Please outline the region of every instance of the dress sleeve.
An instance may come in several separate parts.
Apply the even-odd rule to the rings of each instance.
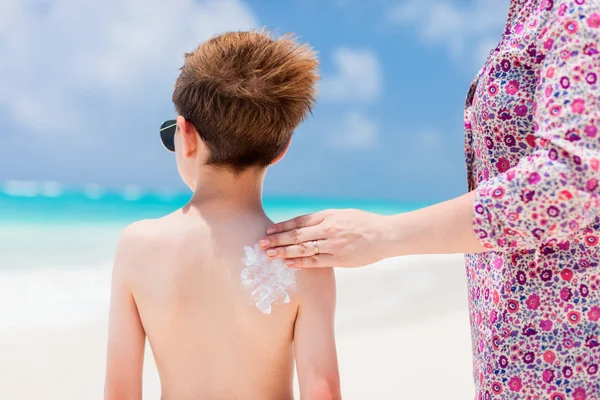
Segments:
[[[596,1],[586,1],[584,5],[573,7],[562,6],[563,15],[555,10],[546,25],[548,29],[545,35],[540,35],[541,47],[545,54],[534,99],[534,115],[536,146],[532,154],[521,159],[516,166],[481,184],[476,189],[474,207],[474,232],[486,248],[501,251],[533,249],[553,239],[564,239],[590,224],[599,213],[600,145],[598,129],[600,125],[600,7]],[[571,0],[556,3],[573,3]]]

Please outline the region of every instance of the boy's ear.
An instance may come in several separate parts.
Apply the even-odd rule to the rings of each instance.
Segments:
[[[280,161],[284,157],[288,150],[290,146],[292,140],[291,136],[290,139],[284,149],[278,157],[272,161],[271,165],[274,165]]]
[[[183,117],[179,115],[176,120],[178,128],[181,134],[182,148],[182,155],[185,157],[189,157],[193,156],[197,149],[198,145],[199,136],[195,128],[192,123],[188,121]]]

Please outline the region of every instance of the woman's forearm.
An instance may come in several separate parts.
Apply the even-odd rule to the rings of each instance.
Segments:
[[[385,257],[421,254],[446,254],[486,252],[486,250],[476,237],[473,231],[473,204],[476,192],[471,192],[457,198],[418,210],[389,217],[383,234],[386,252]]]

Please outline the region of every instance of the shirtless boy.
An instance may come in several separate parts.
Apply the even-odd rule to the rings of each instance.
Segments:
[[[180,210],[157,220],[143,220],[126,228],[119,243],[113,272],[105,392],[106,400],[137,400],[142,398],[142,375],[145,339],[150,343],[159,373],[163,400],[233,399],[284,400],[293,398],[293,377],[295,360],[301,399],[340,399],[340,390],[334,331],[335,283],[332,269],[298,271],[288,302],[273,303],[270,314],[256,306],[249,289],[241,284],[245,246],[253,246],[271,223],[261,205],[262,184],[267,168],[282,158],[290,143],[292,133],[314,105],[318,62],[313,50],[288,36],[277,38],[261,31],[228,33],[212,38],[187,55],[172,96],[178,119],[162,124],[161,139],[166,148],[174,150],[180,176],[193,192],[190,202]],[[312,243],[304,251],[319,253]]]

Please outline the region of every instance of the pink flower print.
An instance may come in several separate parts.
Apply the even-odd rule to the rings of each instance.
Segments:
[[[572,104],[571,107],[572,112],[576,113],[577,114],[582,114],[585,110],[585,102],[583,99],[579,98],[577,99],[575,99]]]
[[[551,50],[554,43],[554,41],[551,37],[544,42],[543,46],[545,50]]]
[[[592,56],[598,54],[599,52],[595,43],[589,43],[584,46],[584,54],[588,56]]]
[[[550,206],[547,210],[547,212],[548,216],[552,217],[556,217],[559,216],[560,212],[560,210],[555,206]]]
[[[515,80],[512,80],[508,82],[508,84],[505,89],[507,93],[511,95],[515,95],[518,92],[519,88],[519,82]]]
[[[594,235],[588,235],[586,236],[585,237],[585,242],[588,246],[593,247],[597,245],[598,243],[598,237]]]
[[[536,138],[534,135],[528,134],[525,139],[529,146],[534,147],[536,146]]]
[[[569,129],[565,134],[565,139],[571,142],[579,141],[582,138],[578,135],[578,131],[575,129]]]
[[[573,271],[570,269],[566,268],[561,271],[561,278],[566,281],[570,282],[573,276]]]
[[[572,395],[573,400],[586,400],[587,398],[587,394],[585,390],[585,389],[579,387],[575,389]]]
[[[554,105],[552,106],[551,106],[549,111],[551,116],[554,117],[559,117],[562,113],[562,107],[559,105]]]
[[[523,362],[526,364],[530,364],[534,362],[535,360],[535,356],[533,352],[528,352],[524,354],[523,358]]]
[[[526,116],[527,114],[528,109],[526,105],[516,105],[514,109],[516,115],[519,116]]]
[[[564,301],[568,301],[571,299],[572,295],[572,291],[571,289],[567,287],[563,287],[560,292],[560,298]]]
[[[527,337],[534,336],[538,334],[538,332],[534,325],[532,324],[527,324],[522,330],[522,335],[526,336]]]
[[[499,395],[502,394],[503,390],[503,389],[502,385],[498,382],[493,382],[491,387],[492,391],[495,395]]]
[[[592,28],[599,28],[600,26],[600,14],[596,13],[593,13],[588,17],[587,22],[588,26]]]
[[[570,86],[570,81],[568,77],[565,76],[560,79],[560,84],[563,89],[568,89]]]
[[[509,387],[511,391],[518,392],[521,390],[522,386],[522,379],[516,376],[512,376],[514,377],[511,377],[508,383]]]
[[[494,268],[499,270],[500,269],[502,268],[503,264],[503,259],[500,257],[496,257],[492,262]]]
[[[519,284],[520,285],[524,285],[526,282],[526,275],[524,271],[520,270],[519,270],[516,275],[516,279]]]
[[[501,342],[500,337],[496,335],[492,339],[492,345],[496,351],[499,347]]]
[[[598,371],[598,364],[590,364],[587,369],[587,373],[590,375],[595,375]]]
[[[533,190],[528,189],[524,189],[521,194],[520,197],[524,204],[525,203],[526,204],[533,200],[535,193]]]
[[[498,118],[503,121],[511,120],[512,118],[512,116],[509,109],[505,107],[505,108],[500,109],[498,112]]]
[[[506,135],[504,138],[504,143],[508,146],[510,147],[515,146],[516,142],[516,140],[514,136],[512,135]]]
[[[490,313],[490,323],[494,324],[497,320],[497,312],[496,310],[492,310]]]
[[[598,185],[598,181],[596,178],[592,178],[587,182],[586,187],[588,191],[594,191],[597,189]]]
[[[579,312],[575,311],[570,311],[567,315],[567,319],[571,324],[575,325],[579,323],[581,319],[581,315]]]
[[[592,321],[597,322],[599,319],[600,321],[600,307],[596,306],[592,306],[587,315],[589,320]]]
[[[559,8],[558,14],[559,16],[563,16],[565,14],[567,7],[565,4],[561,4]]]
[[[510,164],[508,160],[506,158],[502,157],[497,161],[497,162],[496,166],[499,172],[503,173],[509,169],[510,169]]]
[[[491,150],[492,149],[494,148],[494,142],[492,138],[488,136],[487,135],[484,139],[484,142],[487,148]]]
[[[592,85],[596,84],[597,80],[597,74],[593,72],[589,72],[586,76],[586,78],[585,79],[588,84]]]
[[[592,349],[600,346],[600,344],[598,340],[598,336],[594,335],[591,335],[586,338],[586,342],[585,346]]]
[[[540,322],[540,326],[542,330],[547,332],[551,330],[553,325],[552,321],[550,320],[543,320]]]
[[[534,293],[529,296],[526,302],[527,306],[528,309],[532,310],[536,310],[539,308],[540,304],[540,296]]]
[[[564,27],[568,34],[573,34],[577,32],[578,30],[578,25],[576,21],[574,20],[568,20],[564,25]]]
[[[488,94],[493,97],[494,95],[495,97],[498,93],[498,85],[494,84],[492,84],[488,89]]]
[[[496,187],[491,194],[493,198],[498,199],[503,198],[505,194],[505,189],[502,187]]]
[[[573,374],[573,371],[571,367],[567,366],[566,365],[563,369],[563,374],[565,377],[566,378],[571,378]]]
[[[556,357],[555,353],[553,351],[549,350],[547,350],[543,355],[543,357],[544,361],[550,364],[551,364],[555,361]]]
[[[515,26],[515,33],[517,33],[517,34],[522,32],[524,27],[524,25],[520,23]]]
[[[584,129],[585,134],[589,137],[596,137],[598,130],[596,126],[594,125],[587,125]]]
[[[519,309],[519,305],[517,301],[513,299],[509,299],[511,300],[508,300],[507,305],[508,311],[512,313],[516,313]]]
[[[556,392],[550,395],[550,400],[565,400],[565,396],[563,394]]]
[[[539,183],[541,179],[541,176],[536,172],[532,172],[527,178],[528,183],[532,185],[535,184]]]
[[[498,361],[499,363],[500,368],[504,369],[507,368],[508,364],[508,359],[506,356],[502,355],[503,356],[500,356]]]
[[[548,11],[551,11],[554,5],[554,0],[543,0],[541,4],[541,7]],[[536,23],[537,25],[537,20]]]
[[[553,380],[555,376],[554,372],[552,370],[548,369],[546,369],[543,373],[542,375],[543,379],[546,383],[551,383]]]
[[[510,70],[511,66],[510,62],[506,59],[503,59],[500,64],[501,68],[504,72],[508,72]]]
[[[570,200],[574,197],[573,196],[571,192],[567,190],[564,190],[559,192],[559,199],[564,200]]]

